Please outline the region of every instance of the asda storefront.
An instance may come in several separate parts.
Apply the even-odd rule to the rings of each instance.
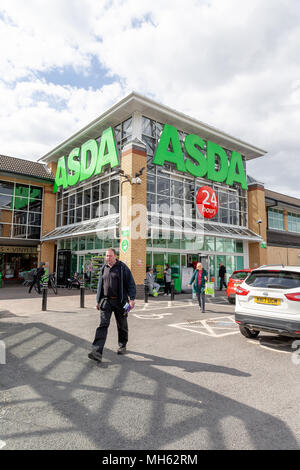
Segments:
[[[163,267],[168,262],[173,272],[181,275],[183,288],[194,263],[200,260],[209,268],[210,280],[217,280],[218,267],[220,262],[226,265],[228,273],[249,265],[249,243],[258,243],[262,238],[248,228],[246,160],[264,155],[264,151],[135,93],[133,93],[107,111],[89,125],[43,157],[41,161],[57,165],[54,190],[57,195],[56,218],[56,228],[44,236],[43,240],[57,244],[58,269],[61,262],[71,272],[88,272],[93,270],[91,259],[98,255],[98,265],[107,248],[112,246],[119,250],[120,259],[128,263],[142,285],[146,270],[150,266],[154,266],[159,282],[163,282]]]

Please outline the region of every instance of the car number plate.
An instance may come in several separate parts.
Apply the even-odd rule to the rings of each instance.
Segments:
[[[276,305],[280,305],[280,299],[273,298],[259,297],[255,297],[255,302],[261,304]]]

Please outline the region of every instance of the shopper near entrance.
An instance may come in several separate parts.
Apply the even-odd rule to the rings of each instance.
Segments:
[[[165,286],[164,291],[164,295],[171,295],[171,269],[168,264],[165,265],[164,276],[164,280]]]
[[[193,284],[193,288],[196,293],[199,305],[199,308],[201,308],[203,314],[205,311],[205,284],[208,278],[207,277],[207,272],[203,267],[201,262],[197,263],[196,269],[193,274],[190,280],[189,285]]]
[[[45,262],[41,262],[40,265],[40,267],[38,268],[33,276],[33,280],[31,284],[29,290],[29,292],[30,294],[33,287],[35,284],[37,285],[38,293],[41,294],[40,282],[42,277],[45,273],[45,271],[44,267],[46,264]]]
[[[128,303],[133,310],[135,304],[136,290],[136,286],[130,269],[122,262],[117,259],[117,255],[115,250],[112,248],[106,251],[106,263],[100,271],[97,293],[97,309],[100,310],[100,324],[96,331],[93,346],[93,350],[88,354],[88,358],[101,362],[102,358],[103,350],[105,343],[112,313],[114,312],[118,331],[118,343],[119,347],[117,351],[118,354],[125,354],[128,340],[128,325],[127,318],[128,314],[124,308]]]
[[[223,284],[226,289],[227,287],[227,285],[225,280],[226,278],[226,267],[222,264],[224,263],[220,263],[219,265],[219,269],[220,287],[220,291],[222,290]]]
[[[160,284],[158,284],[155,280],[154,272],[153,268],[150,268],[146,274],[147,284],[148,282],[149,293],[150,293],[155,296],[157,296],[160,288]]]

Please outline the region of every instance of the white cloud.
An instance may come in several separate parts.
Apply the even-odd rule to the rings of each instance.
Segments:
[[[101,90],[95,91],[49,84],[44,81],[36,80],[31,82],[20,82],[13,89],[8,89],[4,83],[0,84],[0,108],[6,111],[0,114],[1,153],[35,160],[75,132],[94,119],[122,97],[122,90],[118,83],[104,86]],[[38,101],[35,96],[39,96]]]
[[[250,174],[265,181],[268,187],[300,196],[298,185],[298,158],[300,146],[300,61],[299,54],[300,32],[299,28],[300,8],[298,0],[245,0],[206,0],[165,0],[161,2],[146,0],[116,0],[101,2],[90,0],[25,0],[2,0],[0,10],[4,19],[0,24],[1,44],[5,43],[0,59],[0,69],[2,80],[0,84],[0,120],[1,152],[34,159],[44,153],[104,111],[108,107],[133,89],[267,150],[269,155],[248,164]],[[89,75],[92,58],[97,58],[113,79],[110,85],[100,86],[98,90],[52,84],[37,78],[40,72],[56,71],[61,68],[71,67],[82,74]]]

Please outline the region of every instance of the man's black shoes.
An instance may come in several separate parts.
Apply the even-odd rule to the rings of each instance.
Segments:
[[[88,355],[89,358],[98,362],[102,362],[102,354],[96,351],[97,350],[92,350]],[[124,355],[126,352],[126,348],[125,346],[123,347],[119,347],[118,351],[117,349],[117,354],[122,355]]]
[[[96,351],[91,351],[88,355],[89,358],[98,362],[102,362],[102,354]]]
[[[118,352],[117,350],[117,354],[122,355],[126,353],[126,348],[125,346],[123,347],[119,347]]]

